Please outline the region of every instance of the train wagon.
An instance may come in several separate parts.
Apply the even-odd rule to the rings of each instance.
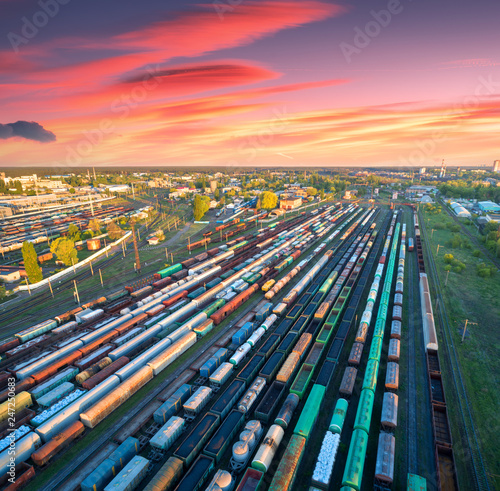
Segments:
[[[347,396],[351,396],[353,391],[356,378],[357,374],[357,369],[353,367],[348,367],[345,371],[340,387],[339,391],[342,395]]]

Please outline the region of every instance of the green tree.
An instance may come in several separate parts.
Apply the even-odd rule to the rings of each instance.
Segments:
[[[25,269],[29,279],[30,283],[36,283],[42,280],[43,276],[42,271],[38,263],[37,259],[37,255],[33,245],[31,242],[27,241],[23,242],[22,251]]]
[[[193,201],[193,209],[194,219],[197,221],[201,220],[201,219],[209,209],[210,203],[210,199],[206,196],[201,196],[197,194]]]
[[[308,195],[312,196],[316,196],[318,193],[317,189],[313,187],[308,187],[306,190],[308,194]]]
[[[74,188],[73,187],[69,189],[69,193],[71,194],[75,194],[75,192],[76,192]]]
[[[2,284],[0,284],[0,301],[4,300],[7,295],[6,287]]]
[[[74,246],[74,242],[70,239],[61,237],[53,241],[50,248],[51,252],[57,256],[58,260],[62,261],[66,266],[70,266],[78,262],[77,252]]]
[[[73,223],[69,225],[68,230],[68,238],[69,238],[75,242],[77,242],[81,240],[81,238],[80,229]]]
[[[107,231],[108,235],[112,240],[116,240],[122,237],[123,235],[123,231],[114,221],[110,221],[108,225],[107,226]]]
[[[100,232],[101,225],[98,219],[91,219],[88,226],[91,231],[95,234],[99,234]]]
[[[220,198],[220,192],[218,188],[216,188],[214,192],[214,198],[217,200],[221,199]]]
[[[264,191],[260,196],[261,205],[263,209],[270,210],[276,208],[278,201],[278,197],[275,193],[268,191]]]

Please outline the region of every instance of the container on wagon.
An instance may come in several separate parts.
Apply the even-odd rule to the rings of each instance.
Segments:
[[[172,416],[155,434],[150,441],[150,445],[161,450],[168,450],[175,441],[181,434],[184,428],[185,422],[183,418],[175,416]]]

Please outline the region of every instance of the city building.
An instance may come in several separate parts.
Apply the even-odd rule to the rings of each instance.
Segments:
[[[436,193],[438,191],[436,187],[432,186],[415,185],[408,187],[406,190],[406,195],[410,197],[419,196],[426,194]]]
[[[287,196],[289,197],[284,197],[280,199],[280,209],[286,210],[290,210],[295,209],[301,206],[302,204],[302,198],[299,196],[291,196],[293,197]]]
[[[493,164],[493,167],[492,171],[495,172],[500,173],[500,160],[495,160]]]
[[[307,191],[297,186],[290,186],[287,190],[288,193],[305,198],[309,197]]]

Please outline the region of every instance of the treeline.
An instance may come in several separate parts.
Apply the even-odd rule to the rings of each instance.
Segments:
[[[496,202],[500,202],[500,187],[494,186],[487,186],[480,184],[481,185],[472,186],[462,182],[453,183],[442,184],[437,188],[441,194],[449,198],[462,199],[476,199],[479,201],[483,201],[490,200]]]

